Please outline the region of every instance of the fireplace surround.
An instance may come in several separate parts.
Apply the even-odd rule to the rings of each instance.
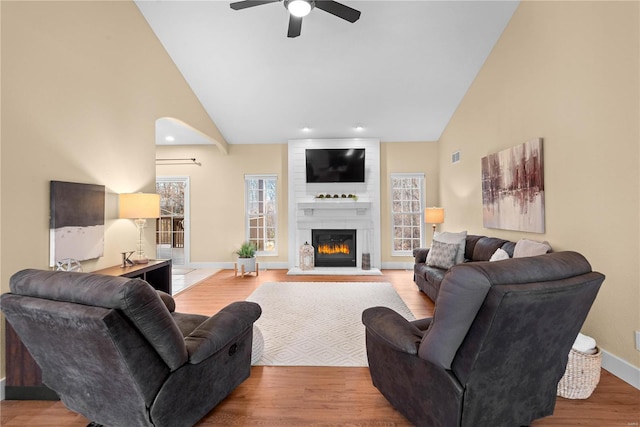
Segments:
[[[355,264],[337,268],[331,270],[345,270],[360,269],[363,250],[370,255],[370,265],[374,271],[381,268],[380,241],[381,235],[380,202],[380,142],[376,139],[310,139],[308,140],[290,140],[288,144],[288,204],[289,224],[288,249],[289,257],[288,261],[289,269],[299,269],[299,249],[306,241],[313,244],[312,230],[355,230]],[[305,152],[306,148],[365,148],[365,183],[306,183]],[[349,194],[357,196],[353,198],[318,198],[318,194]]]

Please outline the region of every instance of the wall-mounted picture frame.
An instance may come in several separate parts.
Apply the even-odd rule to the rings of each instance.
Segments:
[[[104,255],[105,205],[105,186],[101,185],[56,181],[50,181],[50,266],[54,267],[58,263],[69,259],[80,261],[98,258]]]
[[[487,156],[482,158],[482,187],[483,221],[484,227],[538,233],[545,233],[544,165],[543,160],[543,143],[542,138],[536,138],[522,144]]]

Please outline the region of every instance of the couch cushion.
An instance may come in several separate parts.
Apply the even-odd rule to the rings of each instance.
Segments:
[[[473,252],[477,243],[479,239],[480,239],[486,236],[476,235],[467,235],[465,246],[465,254],[464,256],[466,260],[472,260],[473,258]]]
[[[548,242],[539,242],[531,240],[525,239],[521,239],[516,243],[513,255],[514,258],[517,258],[542,255],[552,250]]]
[[[494,262],[495,261],[505,260],[510,258],[509,254],[504,250],[500,248],[498,248],[488,261]]]
[[[448,269],[455,265],[456,259],[456,255],[459,250],[459,243],[448,244],[435,240],[432,243],[431,248],[427,257],[427,265],[431,267],[435,267],[447,270]]]
[[[433,241],[436,241],[449,244],[457,244],[459,248],[456,256],[454,264],[458,264],[464,262],[465,257],[464,256],[466,244],[467,231],[464,231],[455,233],[451,232],[437,232],[434,234]]]
[[[442,269],[436,268],[426,268],[424,272],[424,276],[427,281],[432,284],[438,288],[447,271]]]
[[[477,242],[474,249],[473,254],[472,261],[488,261],[498,248],[501,248],[507,241],[507,240],[491,237],[481,237]]]
[[[509,257],[513,258],[514,251],[516,243],[511,241],[507,241],[501,248],[502,249],[508,253]]]

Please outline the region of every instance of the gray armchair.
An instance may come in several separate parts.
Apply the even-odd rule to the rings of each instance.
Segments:
[[[43,382],[57,393],[66,406],[96,423],[112,426],[189,426],[196,423],[250,375],[253,324],[261,314],[260,306],[250,302],[233,302],[212,317],[174,312],[175,304],[172,297],[154,289],[143,280],[83,273],[24,270],[13,275],[10,282],[10,292],[1,296],[1,307],[6,317],[42,370]]]
[[[565,370],[569,352],[604,279],[602,274],[591,271],[591,266],[580,254],[573,252],[559,252],[535,257],[455,265],[444,277],[435,306],[435,317],[410,322],[388,308],[376,307],[363,311],[368,359],[373,383],[392,405],[417,426],[442,427],[466,426],[509,427],[528,425],[535,419],[552,415],[555,406],[557,385]]]

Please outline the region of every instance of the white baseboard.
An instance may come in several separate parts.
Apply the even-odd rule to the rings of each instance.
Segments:
[[[183,267],[190,268],[199,268],[222,269],[234,269],[234,262],[192,262]],[[381,269],[404,270],[411,271],[412,273],[414,264],[411,262],[386,262],[382,264]],[[269,262],[259,261],[260,269],[289,269],[287,262]]]
[[[629,384],[637,389],[640,389],[640,368],[634,366],[628,362],[606,351],[601,349],[602,353],[602,368]]]
[[[414,264],[413,262],[383,262],[382,265],[381,269],[400,270],[408,270],[412,272],[413,272]]]
[[[192,262],[184,266],[188,268],[211,269],[234,269],[234,262]],[[266,262],[258,261],[260,270],[277,269],[288,269],[288,264],[285,262]]]

